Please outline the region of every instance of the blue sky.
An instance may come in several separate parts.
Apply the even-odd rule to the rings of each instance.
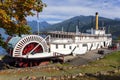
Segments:
[[[73,17],[76,16],[83,15],[87,16],[96,14],[95,13],[95,12],[99,12],[99,15],[107,18],[112,18],[112,19],[116,18],[120,18],[120,0],[42,0],[44,4],[45,2],[47,5],[48,6],[43,9],[43,12],[39,13],[40,21],[47,21],[49,23],[57,23]],[[31,17],[31,16],[26,19],[31,20],[37,20],[36,16]]]

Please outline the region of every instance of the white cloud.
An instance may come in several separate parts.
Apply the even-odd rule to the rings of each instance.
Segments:
[[[59,23],[63,21],[57,21],[51,20],[53,21],[48,21],[48,23],[53,24]]]
[[[43,21],[47,21],[51,23],[51,22],[56,23],[54,22],[59,22],[70,18],[76,16],[83,15],[87,16],[89,15],[93,15],[96,13],[94,12],[99,12],[99,15],[105,17],[111,18],[120,17],[119,13],[120,15],[119,7],[120,7],[119,3],[120,5],[120,0],[108,0],[110,1],[106,0],[41,0],[47,4],[47,7],[43,9],[43,11],[44,12],[40,13],[41,22],[43,19]],[[36,19],[35,17],[31,19]]]

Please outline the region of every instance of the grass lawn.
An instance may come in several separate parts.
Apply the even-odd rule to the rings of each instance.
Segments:
[[[81,67],[81,72],[86,73],[86,72],[89,73],[96,73],[98,71],[106,71],[113,70],[119,67],[120,65],[120,52],[113,52],[113,53],[106,56],[102,59],[97,61],[95,61],[84,67]]]
[[[42,76],[57,76],[68,75],[80,73],[95,73],[99,71],[107,71],[116,70],[120,65],[120,52],[114,52],[110,54],[109,54],[102,59],[92,62],[85,66],[77,66],[77,68],[69,69],[67,69],[71,66],[72,66],[74,65],[64,64],[55,64],[56,68],[57,67],[62,69],[57,70],[53,68],[54,69],[48,69],[44,68],[46,69],[37,68],[33,67],[35,68],[27,68],[12,70],[14,69],[4,70],[0,71],[0,80],[20,80],[18,79],[22,77],[33,76],[39,77]],[[116,76],[120,75],[120,73],[116,74],[112,76]],[[99,80],[95,78],[91,78],[91,79],[92,80]],[[86,76],[86,80],[88,80],[89,80],[90,78],[88,79],[87,78]],[[82,79],[81,77],[81,80],[84,80],[84,78]],[[104,80],[106,79],[102,79],[100,80]],[[80,80],[79,78],[78,80]]]

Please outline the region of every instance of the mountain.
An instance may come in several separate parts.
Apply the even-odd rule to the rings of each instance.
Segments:
[[[120,18],[116,18],[113,20],[117,20],[120,21]]]
[[[6,55],[7,53],[5,49],[0,46],[0,55]]]
[[[38,31],[38,22],[36,21],[29,21],[27,22],[30,27],[32,28],[32,32]],[[44,21],[45,22],[39,22],[39,30],[42,31],[48,27],[52,25],[48,23]]]
[[[2,37],[5,42],[8,36],[5,32],[5,30],[1,28],[0,29],[0,38],[2,35]],[[6,50],[4,49],[0,46],[0,55],[4,55],[7,54]]]
[[[86,29],[89,29],[93,27],[94,29],[95,23],[94,24],[95,20],[94,16],[84,16],[80,15],[82,16],[77,16],[70,19],[69,19],[57,24],[51,25],[52,26],[47,29],[48,30],[61,30],[63,26],[64,30],[64,31],[68,31],[73,32],[75,31],[75,27],[78,26],[80,31],[85,32]],[[104,22],[104,23],[108,21],[110,21],[112,20],[107,18],[101,17],[99,17],[99,24],[100,22],[99,26],[102,26],[102,22]]]
[[[77,31],[76,30],[76,26],[78,26],[80,32],[84,32],[88,29],[93,28],[95,28],[95,16],[85,16],[79,15],[81,16],[77,16],[64,21],[60,23],[54,24],[48,27],[47,27],[46,31],[61,31],[61,30],[63,26],[64,31],[73,32]],[[115,38],[119,36],[120,36],[120,20],[111,19],[102,17],[99,17],[99,27],[105,27],[106,28],[106,32],[108,33],[112,33],[112,34],[114,37]]]
[[[7,40],[8,36],[3,28],[0,28],[0,35],[4,38],[2,39]]]

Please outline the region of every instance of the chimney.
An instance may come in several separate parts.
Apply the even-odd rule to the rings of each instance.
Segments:
[[[96,12],[96,24],[95,27],[96,25],[96,30],[98,30],[98,12]]]

